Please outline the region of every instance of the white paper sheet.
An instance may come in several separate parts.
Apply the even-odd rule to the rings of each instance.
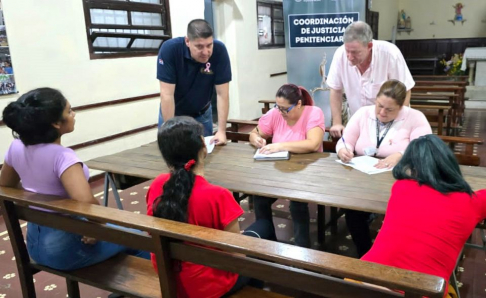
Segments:
[[[206,136],[204,139],[208,154],[212,153],[213,150],[215,146],[214,142],[213,144],[210,144],[210,140],[215,136]]]
[[[374,167],[377,163],[378,163],[379,159],[373,157],[367,156],[361,156],[357,157],[354,157],[349,163],[345,163],[340,160],[335,161],[344,165],[349,166],[360,171],[371,175],[372,174],[376,174],[384,172],[391,171],[393,168],[378,169]]]

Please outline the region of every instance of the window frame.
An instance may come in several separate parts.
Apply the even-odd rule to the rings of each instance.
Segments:
[[[271,20],[271,24],[272,40],[271,44],[267,45],[260,45],[259,38],[259,32],[257,32],[257,37],[258,49],[273,49],[286,48],[285,32],[283,38],[284,43],[280,44],[275,44],[275,35],[274,24],[275,20],[274,15],[274,8],[276,7],[282,9],[282,18],[276,19],[281,21],[285,29],[285,19],[283,15],[283,2],[267,0],[257,0],[256,4],[257,29],[258,27],[259,9],[259,5],[270,7],[271,15],[270,14]]]
[[[130,48],[136,39],[155,39],[162,40],[161,44],[165,41],[172,38],[170,11],[169,0],[161,0],[161,4],[146,3],[138,2],[131,2],[127,0],[83,0],[84,13],[86,25],[87,40],[91,59],[122,58],[150,56],[157,56],[159,49],[152,48],[148,49],[138,48]],[[106,24],[92,24],[90,9],[103,9],[127,11],[128,25]],[[130,38],[129,42],[124,50],[117,48],[118,53],[95,53],[95,51],[113,51],[113,48],[94,47],[93,44],[97,37],[107,37]],[[132,25],[131,12],[137,12],[160,13],[162,18],[162,26],[154,26]],[[120,29],[143,30],[164,30],[164,36],[156,35],[150,35],[130,33],[104,32],[90,32],[91,29]]]

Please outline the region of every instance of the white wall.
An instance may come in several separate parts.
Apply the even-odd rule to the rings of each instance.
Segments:
[[[215,25],[218,38],[223,41],[228,49],[231,61],[233,79],[230,85],[230,118],[235,118],[248,120],[261,116],[262,105],[257,103],[259,99],[272,99],[280,86],[287,82],[287,75],[270,78],[271,73],[286,72],[286,64],[285,49],[271,49],[259,50],[258,45],[256,0],[222,0],[214,3],[215,7]]]
[[[486,0],[464,0],[460,1],[454,0],[398,0],[398,9],[389,12],[390,16],[394,17],[396,21],[398,10],[404,9],[407,15],[411,17],[412,27],[414,30],[410,34],[406,33],[397,34],[397,39],[414,39],[467,38],[486,37]],[[455,26],[447,20],[454,20],[455,10],[453,7],[458,2],[462,2],[464,6],[462,12],[463,18],[467,21],[463,24],[456,22]],[[374,0],[372,5],[386,5],[382,2],[388,2],[388,0]],[[385,13],[380,14],[380,24]],[[432,21],[436,25],[431,25]]]
[[[375,36],[374,39],[385,40],[391,40],[392,36],[392,28],[397,25],[397,17],[399,4],[399,0],[373,0],[371,10],[374,11],[379,12],[379,20],[378,37]]]
[[[156,56],[145,57],[90,60],[87,41],[82,0],[2,0],[5,20],[16,81],[20,94],[35,88],[47,86],[60,89],[74,107],[89,104],[136,96],[158,93],[159,87],[156,77]],[[158,98],[78,112],[75,132],[63,138],[63,144],[67,146],[104,137],[125,131],[156,123],[158,110]],[[156,130],[151,130],[143,133],[79,150],[78,155],[85,160],[138,146],[156,140]],[[170,0],[170,7],[173,37],[185,35],[187,23],[193,18],[204,18],[204,2],[200,0]],[[10,131],[6,126],[0,126],[0,164],[12,139]],[[9,103],[17,99],[19,95],[0,96],[0,111]]]

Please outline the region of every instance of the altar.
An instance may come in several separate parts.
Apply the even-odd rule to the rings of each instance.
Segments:
[[[470,86],[486,87],[486,47],[476,47],[472,48],[466,48],[463,58],[461,70],[465,71],[469,67],[469,80]]]

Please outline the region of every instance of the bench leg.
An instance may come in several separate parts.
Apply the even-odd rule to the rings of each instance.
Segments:
[[[443,133],[443,119],[444,113],[443,109],[439,109],[438,116],[438,135],[442,135]]]
[[[79,286],[78,282],[70,279],[66,278],[67,289],[68,297],[71,298],[80,298]]]
[[[36,298],[36,294],[33,279],[33,274],[36,273],[30,265],[30,260],[24,240],[23,234],[19,223],[19,219],[15,210],[15,207],[13,202],[2,201],[0,205],[2,213],[9,235],[11,239],[11,243],[16,260],[23,298]]]

